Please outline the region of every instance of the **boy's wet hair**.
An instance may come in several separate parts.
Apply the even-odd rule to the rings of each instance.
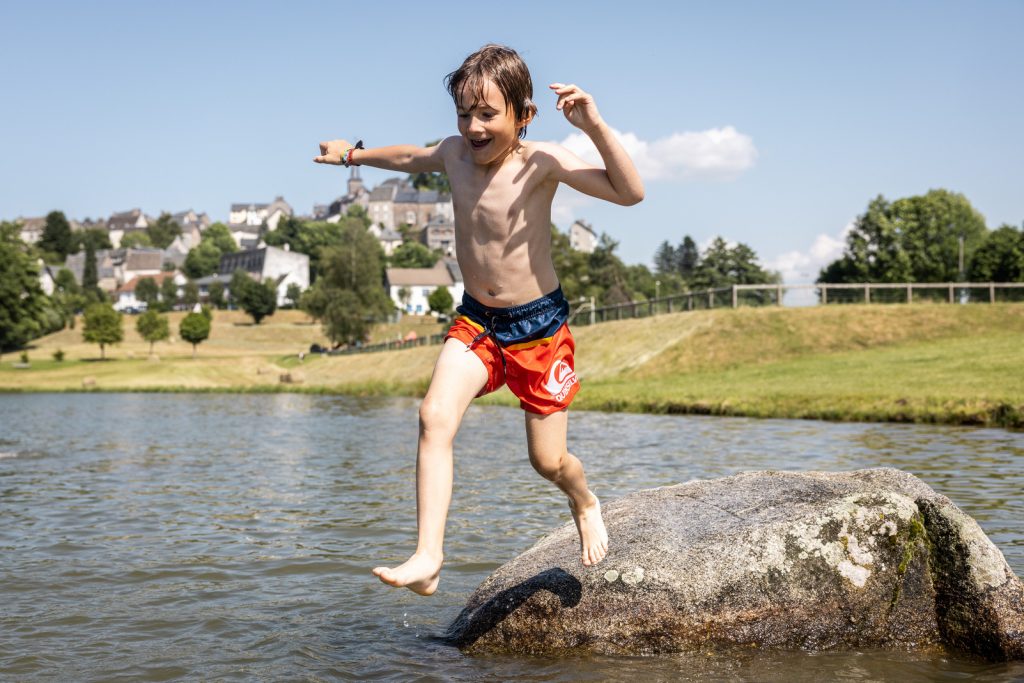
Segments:
[[[503,96],[507,106],[511,106],[517,123],[529,119],[537,114],[537,108],[532,99],[533,92],[532,81],[528,68],[516,51],[508,47],[489,43],[467,57],[459,68],[445,77],[445,85],[456,106],[460,106],[460,97],[467,89],[475,98],[473,105],[483,99],[483,83],[486,78],[492,80]],[[526,125],[519,129],[518,135],[522,139],[526,134]]]

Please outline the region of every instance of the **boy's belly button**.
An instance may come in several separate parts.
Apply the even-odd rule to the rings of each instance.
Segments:
[[[497,293],[494,289],[488,288],[488,290],[487,291],[490,296],[495,296],[498,294]]]

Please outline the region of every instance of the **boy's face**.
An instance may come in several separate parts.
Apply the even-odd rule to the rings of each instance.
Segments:
[[[488,165],[503,160],[508,151],[517,143],[519,130],[528,122],[516,122],[512,108],[506,102],[501,92],[490,79],[484,79],[479,92],[475,94],[476,89],[467,84],[460,97],[457,107],[458,129],[463,138],[473,160],[477,165]]]

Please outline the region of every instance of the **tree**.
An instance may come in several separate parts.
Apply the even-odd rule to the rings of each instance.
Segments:
[[[722,237],[716,237],[701,256],[694,275],[693,284],[698,288],[719,288],[739,284],[771,284],[779,281],[779,275],[765,270],[757,263],[757,254],[747,245],[740,242],[731,247]]]
[[[82,281],[82,292],[88,302],[106,302],[106,297],[102,290],[98,287],[98,273],[97,260],[94,247],[91,241],[87,241],[85,245],[85,254]]]
[[[70,224],[62,211],[51,211],[46,217],[43,231],[37,247],[58,261],[64,261],[68,254],[73,253],[75,244]]]
[[[210,305],[220,309],[225,307],[225,300],[224,296],[225,292],[225,288],[224,283],[218,280],[215,280],[209,284],[209,298],[208,298]]]
[[[173,310],[177,303],[178,299],[178,287],[174,280],[174,276],[166,276],[161,283],[161,290],[162,308],[167,311]]]
[[[244,269],[237,268],[233,273],[228,286],[229,294],[231,300],[237,307],[244,296],[244,291],[253,283],[252,279]]]
[[[428,305],[430,310],[442,315],[447,315],[452,309],[454,303],[453,298],[447,286],[438,286],[428,297]]]
[[[179,328],[180,337],[193,345],[193,351],[192,358],[196,359],[196,349],[197,345],[209,337],[211,326],[211,322],[209,318],[201,313],[190,313],[182,319]]]
[[[667,240],[660,244],[655,253],[654,260],[655,270],[659,275],[663,275],[676,272],[677,259],[675,250]]]
[[[240,307],[253,318],[254,324],[259,325],[262,319],[273,314],[277,307],[277,289],[272,279],[264,282],[254,282],[243,290],[243,297],[239,302]]]
[[[390,259],[391,267],[402,268],[430,268],[434,266],[440,258],[440,255],[418,242],[405,242],[395,249]]]
[[[196,279],[212,275],[218,271],[222,253],[212,241],[203,241],[188,252],[182,268],[187,277]]]
[[[687,281],[691,280],[696,272],[697,267],[700,259],[698,247],[690,235],[685,235],[680,245],[675,251],[675,260],[676,258],[675,270],[681,278]]]
[[[374,321],[385,317],[393,310],[393,306],[382,285],[383,279],[382,252],[378,242],[359,222],[342,221],[338,224],[341,228],[341,242],[336,246],[324,248],[321,255],[321,275],[300,301],[300,306],[323,324],[324,332],[334,343],[346,342],[351,343],[364,340]]]
[[[153,346],[156,341],[164,340],[169,338],[169,326],[168,319],[158,313],[154,310],[148,310],[136,320],[136,330],[142,338],[150,343],[150,347],[149,356],[153,357]]]
[[[183,289],[182,301],[187,308],[190,309],[198,303],[200,295],[198,285],[192,280],[188,280]]]
[[[960,279],[959,266],[960,238],[964,240],[966,262],[970,262],[974,252],[981,244],[986,231],[984,220],[963,195],[939,189],[930,191],[924,195],[909,197],[890,202],[880,195],[870,202],[865,213],[858,217],[847,237],[843,256],[829,264],[819,273],[818,282],[952,282]]]
[[[20,347],[29,341],[45,333],[47,301],[39,283],[39,272],[36,260],[30,255],[28,247],[20,240],[20,224],[0,221],[0,351]]]
[[[162,249],[166,249],[181,232],[181,227],[173,218],[169,213],[163,211],[156,221],[148,226],[146,231],[153,246]]]
[[[108,303],[96,303],[87,308],[84,316],[83,337],[84,341],[99,344],[101,349],[101,359],[105,359],[105,345],[118,343],[123,341],[122,314],[118,312]]]
[[[403,310],[407,310],[409,303],[411,299],[411,291],[408,287],[400,287],[397,293],[399,299],[403,305]]]
[[[981,245],[975,250],[968,269],[968,279],[973,282],[1024,282],[1024,229],[1017,229],[1007,223],[986,235]]]
[[[121,238],[120,245],[123,248],[152,247],[152,242],[147,232],[137,231],[133,231],[126,234]]]
[[[222,223],[216,222],[212,224],[202,233],[201,242],[211,242],[223,254],[237,252],[238,246],[231,234],[230,230]]]
[[[301,297],[302,293],[302,289],[300,285],[296,283],[290,283],[286,290],[286,298],[289,302],[291,308],[296,308]]]
[[[64,326],[74,329],[76,313],[84,308],[86,304],[85,298],[72,272],[65,268],[61,268],[57,273],[54,280],[54,289],[51,299],[62,317]]]
[[[76,252],[85,248],[87,244],[91,244],[93,250],[111,249],[113,246],[110,240],[108,231],[101,228],[91,228],[77,233],[72,240],[73,250]],[[122,246],[130,246],[122,244]]]
[[[148,310],[154,310],[159,308],[160,287],[153,278],[147,277],[143,277],[137,283],[135,289],[135,295],[138,300],[146,303]]]

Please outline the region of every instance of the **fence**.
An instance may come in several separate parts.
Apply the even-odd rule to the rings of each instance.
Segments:
[[[648,317],[667,313],[720,308],[737,308],[742,305],[781,305],[785,292],[796,290],[817,290],[820,304],[825,305],[845,303],[910,303],[926,301],[956,303],[969,303],[1024,302],[1024,283],[857,283],[853,284],[741,285],[684,293],[637,302],[633,301],[615,305],[596,307],[593,301],[580,301],[569,319],[576,326],[624,319]]]
[[[858,283],[854,284],[740,285],[678,294],[642,301],[633,301],[597,308],[593,299],[578,301],[568,321],[575,326],[590,325],[616,320],[648,317],[677,312],[723,308],[737,308],[742,305],[781,305],[785,292],[795,290],[818,290],[820,305],[834,305],[844,303],[911,303],[923,301],[954,303],[973,303],[1024,302],[1024,283]],[[355,346],[328,352],[333,355],[379,352],[442,344],[445,334],[436,334],[416,339]]]

